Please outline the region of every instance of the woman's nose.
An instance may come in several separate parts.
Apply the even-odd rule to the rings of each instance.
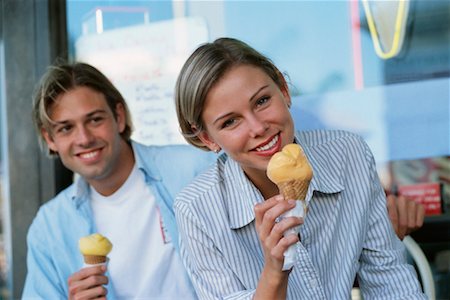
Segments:
[[[249,123],[250,135],[252,138],[263,135],[265,132],[269,127],[269,126],[265,121],[261,119],[256,116],[251,116],[253,117],[249,118]]]

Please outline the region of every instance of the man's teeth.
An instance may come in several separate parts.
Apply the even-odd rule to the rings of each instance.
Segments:
[[[271,149],[277,142],[279,138],[279,137],[277,134],[269,143],[261,147],[256,148],[257,151],[265,151]]]
[[[89,159],[95,157],[98,153],[98,151],[92,151],[94,152],[84,153],[80,155],[82,158]]]

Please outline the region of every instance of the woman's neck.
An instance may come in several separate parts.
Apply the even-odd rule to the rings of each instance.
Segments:
[[[265,171],[257,170],[252,171],[248,170],[244,170],[244,171],[246,175],[249,179],[259,190],[264,198],[265,199],[266,199],[270,198],[280,193],[279,192],[278,187],[268,178]]]

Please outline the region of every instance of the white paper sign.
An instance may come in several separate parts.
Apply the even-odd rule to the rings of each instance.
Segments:
[[[88,63],[99,69],[109,78],[122,94],[126,100],[131,112],[135,129],[131,137],[135,140],[145,144],[161,145],[186,143],[179,132],[174,105],[174,88],[177,76],[184,62],[197,46],[207,41],[208,35],[205,22],[200,18],[179,18],[171,20],[126,27],[105,31],[101,34],[93,34],[80,37],[76,43],[76,60]]]

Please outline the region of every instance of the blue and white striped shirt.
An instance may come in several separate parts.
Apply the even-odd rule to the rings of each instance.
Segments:
[[[413,268],[406,263],[404,246],[394,233],[387,213],[385,196],[377,175],[372,153],[361,138],[351,133],[340,131],[313,131],[297,133],[296,140],[303,148],[312,166],[314,174],[306,198],[309,203],[309,211],[300,229],[301,243],[297,244],[297,262],[289,276],[288,299],[350,299],[352,286],[357,276],[364,299],[425,299]],[[251,299],[254,293],[264,264],[264,258],[254,223],[254,204],[264,201],[260,192],[247,178],[238,164],[223,153],[213,167],[198,177],[176,197],[175,209],[181,242],[181,254],[188,272],[201,299]]]

